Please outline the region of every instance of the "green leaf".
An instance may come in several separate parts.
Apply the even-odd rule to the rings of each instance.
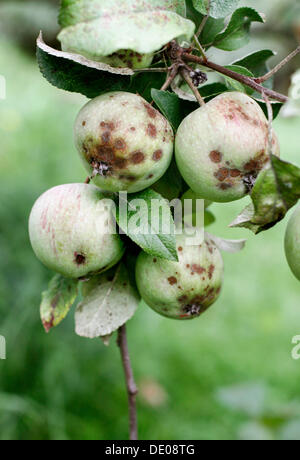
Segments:
[[[47,290],[42,295],[42,301],[40,309],[42,322],[46,332],[49,332],[51,328],[55,327],[60,324],[67,315],[69,311],[76,299],[78,292],[78,280],[67,279],[60,275],[56,275],[50,282]]]
[[[259,77],[263,75],[268,72],[269,68],[267,65],[267,61],[276,54],[273,51],[266,49],[263,50],[257,51],[246,56],[239,60],[234,62],[233,65],[236,65],[244,67],[251,71],[255,77]]]
[[[252,94],[253,90],[247,86],[231,78],[224,75],[225,80],[227,85],[229,89],[233,89],[237,91],[243,92],[248,94]],[[228,66],[224,66],[228,69],[236,72],[242,75],[244,75],[250,77],[254,77],[253,73],[246,68],[239,65],[230,65]]]
[[[88,338],[107,337],[132,318],[138,307],[140,298],[135,288],[132,286],[128,272],[124,264],[120,264],[116,271],[110,271],[102,275],[93,278],[88,282],[83,285],[82,292],[84,299],[78,306],[75,314],[76,332],[79,336]]]
[[[300,197],[300,168],[290,163],[284,161],[272,155],[272,163],[271,167],[262,171],[257,179],[251,194],[252,203],[232,222],[231,227],[241,227],[248,228],[256,234],[271,228],[284,218],[288,210],[296,204]]]
[[[179,197],[183,190],[183,180],[181,175],[177,167],[175,159],[173,159],[170,166],[167,171],[162,178],[153,185],[152,184],[152,189],[158,193],[164,198],[170,201]]]
[[[175,227],[170,208],[163,197],[153,190],[148,189],[141,192],[128,195],[126,203],[120,195],[120,205],[117,211],[116,219],[118,224],[127,236],[139,246],[147,253],[154,256],[164,258],[168,260],[178,261],[175,233]]]
[[[154,101],[158,108],[169,121],[175,131],[177,130],[182,120],[181,107],[181,102],[177,95],[173,93],[167,91],[163,91],[155,89],[152,89],[151,94]]]
[[[156,51],[175,38],[184,37],[189,41],[195,32],[195,26],[193,22],[179,15],[178,11],[185,16],[185,5],[183,1],[175,2],[167,0],[82,0],[78,2],[66,2],[61,13],[61,20],[63,24],[72,24],[63,29],[58,36],[63,50],[78,53],[95,60],[100,60],[104,56],[109,56],[118,51],[126,49],[143,54],[148,54]],[[69,18],[66,20],[67,13]]]
[[[225,26],[225,22],[223,18],[218,19],[214,19],[211,17],[209,17],[206,23],[202,33],[200,37],[200,41],[203,45],[205,47],[213,43],[217,35],[224,30]]]
[[[46,79],[54,86],[67,91],[81,93],[89,98],[93,98],[101,94],[111,91],[127,91],[135,93],[137,92],[148,100],[151,99],[151,91],[152,87],[161,87],[165,78],[165,74],[155,73],[139,73],[135,74],[131,69],[125,69],[113,68],[106,64],[90,61],[79,55],[58,51],[46,45],[40,35],[37,42],[37,58],[41,72]]]
[[[249,33],[250,27],[252,22],[264,23],[264,18],[257,12],[251,8],[240,8],[234,12],[228,25],[225,31],[217,35],[213,44],[216,47],[226,51],[230,51],[238,49],[244,46],[249,42],[250,38]]]
[[[279,114],[281,109],[283,105],[283,103],[279,102],[271,101],[271,104],[273,112],[273,120],[275,120]],[[256,101],[260,106],[265,114],[265,115],[268,119],[268,111],[267,104],[261,100],[257,99],[257,97],[255,97]],[[263,96],[259,95],[260,98]],[[254,97],[254,95],[251,96]]]
[[[231,14],[236,8],[240,0],[210,0],[210,2],[207,0],[193,0],[193,3],[196,10],[205,15],[208,14],[214,18],[223,18]]]

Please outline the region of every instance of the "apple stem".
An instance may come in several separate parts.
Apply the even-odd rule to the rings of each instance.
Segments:
[[[136,397],[138,390],[135,382],[129,354],[128,346],[126,329],[126,325],[124,325],[119,328],[118,332],[118,336],[117,343],[120,349],[121,355],[125,376],[128,395],[129,409],[129,418],[130,440],[138,440],[137,414],[136,405]]]
[[[208,0],[207,3],[207,13],[203,18],[201,23],[198,29],[196,34],[196,38],[198,39],[203,31],[209,17],[210,11],[210,1],[212,0]]]
[[[291,53],[276,66],[271,70],[263,76],[254,79],[254,81],[259,84],[260,84],[268,80],[280,70],[291,60],[300,53],[300,46],[299,46]]]
[[[264,94],[271,98],[279,101],[284,103],[288,101],[288,97],[275,91],[266,88],[259,84],[252,78],[238,73],[210,61],[206,61],[199,57],[188,53],[183,52],[182,57],[185,61],[197,63],[201,65],[209,68],[240,82],[245,85],[250,87],[258,92],[263,95]]]

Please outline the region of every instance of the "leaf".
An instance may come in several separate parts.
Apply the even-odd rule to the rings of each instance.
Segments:
[[[193,3],[196,10],[205,15],[209,14],[212,18],[223,18],[231,14],[236,8],[240,0],[210,0],[210,2],[207,0],[193,0]]]
[[[101,94],[111,91],[127,91],[135,93],[137,92],[148,100],[151,99],[150,93],[152,87],[161,87],[165,78],[164,74],[155,73],[151,74],[147,73],[139,73],[135,74],[131,69],[111,67],[107,64],[91,61],[77,54],[67,53],[56,50],[46,45],[43,41],[42,35],[40,35],[37,41],[37,58],[41,72],[48,82],[57,87],[67,91],[81,93],[89,98],[93,98]]]
[[[172,126],[175,131],[177,130],[182,120],[181,111],[181,104],[180,100],[176,94],[167,91],[163,91],[155,89],[152,89],[151,94],[153,99],[155,103],[159,109],[168,120]]]
[[[248,228],[256,234],[271,228],[284,218],[288,210],[296,204],[300,197],[300,168],[290,163],[288,163],[272,155],[272,166],[262,171],[258,177],[251,194],[252,204],[247,207],[230,225],[230,227],[241,227]]]
[[[76,333],[80,336],[88,338],[104,337],[105,339],[132,318],[138,307],[140,299],[138,293],[131,285],[129,275],[124,265],[122,263],[118,268],[116,272],[110,271],[93,279],[85,284],[82,289],[84,298],[82,302],[78,305],[75,315]]]
[[[78,280],[68,279],[60,275],[56,275],[50,282],[47,291],[43,292],[42,297],[42,301],[40,309],[42,322],[46,332],[49,332],[51,328],[55,327],[60,324],[67,315],[69,311],[76,299],[78,292]]]
[[[206,23],[202,33],[200,37],[200,41],[203,45],[205,47],[209,46],[212,42],[213,43],[217,35],[224,30],[225,26],[225,22],[223,18],[218,19],[214,19],[211,17],[209,17]]]
[[[162,178],[153,185],[152,184],[152,189],[158,193],[164,198],[170,201],[179,197],[183,190],[183,180],[181,175],[178,169],[176,164],[175,159],[173,159],[170,166],[167,171]]]
[[[188,40],[194,35],[195,27],[193,22],[181,16],[176,12],[185,13],[185,5],[182,0],[175,2],[167,0],[113,0],[82,0],[78,2],[65,2],[61,14],[61,20],[63,24],[72,24],[63,29],[58,36],[63,50],[75,52],[97,60],[121,50],[128,49],[143,54],[155,52],[174,38],[184,37]]]
[[[92,20],[96,17],[106,14],[112,10],[114,11],[114,14],[122,14],[126,8],[126,13],[133,13],[141,11],[144,8],[146,3],[154,9],[166,10],[173,11],[183,16],[186,14],[186,9],[185,0],[164,0],[153,0],[146,2],[143,0],[76,0],[62,0],[59,15],[59,23],[62,27],[66,27],[78,24],[76,23]]]
[[[254,76],[257,77],[263,76],[264,74],[268,72],[269,68],[266,62],[272,57],[276,55],[273,51],[266,49],[263,50],[257,51],[246,56],[239,60],[234,62],[233,65],[236,65],[244,67],[251,71]]]
[[[253,90],[245,85],[231,78],[224,75],[225,80],[227,85],[229,89],[233,89],[237,91],[242,92],[249,94],[253,94]],[[253,78],[254,77],[253,73],[246,68],[238,65],[230,65],[225,67],[228,69],[234,71],[242,75],[248,76]]]
[[[234,240],[224,239],[208,233],[206,233],[206,238],[207,238],[213,241],[218,248],[222,251],[232,253],[236,253],[242,251],[245,247],[247,240],[243,239],[239,240]]]
[[[257,22],[264,23],[265,21],[261,14],[260,14],[253,9],[245,7],[247,8],[241,8],[235,11],[226,29],[223,33],[218,34],[214,41],[213,46],[221,49],[226,51],[230,51],[238,49],[244,46],[248,43],[250,39],[249,34],[250,27],[252,22]]]
[[[170,208],[164,198],[152,189],[147,189],[143,191],[129,196],[128,195],[126,203],[122,198],[122,191],[120,194],[120,204],[116,215],[117,223],[126,235],[146,252],[151,255],[169,260],[178,261],[175,233],[175,227]]]

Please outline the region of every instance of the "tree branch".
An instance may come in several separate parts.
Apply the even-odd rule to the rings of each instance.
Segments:
[[[129,353],[127,340],[126,329],[126,325],[124,325],[118,329],[118,336],[117,343],[120,349],[123,367],[124,368],[129,405],[129,420],[130,436],[130,440],[137,440],[138,438],[137,418],[136,401],[136,397],[138,390],[134,379]]]
[[[186,82],[193,92],[200,106],[205,106],[205,102],[198,90],[193,83],[192,79],[189,74],[189,71],[185,69],[182,69],[180,72],[182,76]]]
[[[300,53],[300,46],[299,46],[276,66],[270,71],[263,76],[259,77],[254,79],[255,82],[259,84],[264,82],[270,78],[282,68],[291,60],[297,55]]]
[[[238,73],[210,61],[206,61],[196,56],[192,55],[188,53],[183,53],[182,57],[185,61],[197,63],[201,65],[209,68],[240,82],[245,85],[250,87],[258,92],[263,95],[264,94],[270,98],[277,100],[284,103],[288,101],[288,97],[272,90],[268,89],[257,83],[254,79]]]

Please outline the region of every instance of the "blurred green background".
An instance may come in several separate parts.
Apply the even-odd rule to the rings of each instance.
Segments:
[[[41,76],[34,58],[34,39],[39,29],[44,28],[47,42],[55,44],[57,2],[40,1],[0,2],[0,72],[7,80],[7,99],[0,101],[0,325],[0,334],[7,339],[7,361],[0,361],[0,439],[127,439],[127,400],[119,354],[114,338],[107,349],[100,340],[88,340],[77,337],[74,332],[74,320],[72,312],[62,325],[48,335],[44,333],[39,317],[40,292],[46,288],[51,275],[34,257],[28,241],[27,222],[31,207],[39,195],[50,187],[63,183],[83,181],[86,175],[75,152],[72,136],[73,121],[86,98],[60,91],[50,86]],[[128,326],[129,341],[135,375],[140,389],[138,403],[140,439],[300,439],[300,362],[291,359],[292,337],[300,334],[300,284],[292,276],[285,260],[283,242],[287,219],[271,230],[256,237],[244,230],[231,230],[226,227],[244,206],[244,201],[230,204],[212,206],[219,220],[208,230],[220,236],[248,239],[246,250],[236,255],[225,254],[226,272],[223,294],[217,304],[200,319],[183,323],[167,320],[142,306]],[[266,12],[269,20],[265,31],[257,29],[254,43],[239,53],[246,54],[249,50],[269,47],[280,50],[276,60],[296,47],[300,26],[299,1],[242,2]],[[299,165],[299,140],[300,118],[278,118],[274,124],[282,146],[282,157]],[[288,90],[291,72],[299,66],[299,61],[294,62],[276,78],[277,89]]]

